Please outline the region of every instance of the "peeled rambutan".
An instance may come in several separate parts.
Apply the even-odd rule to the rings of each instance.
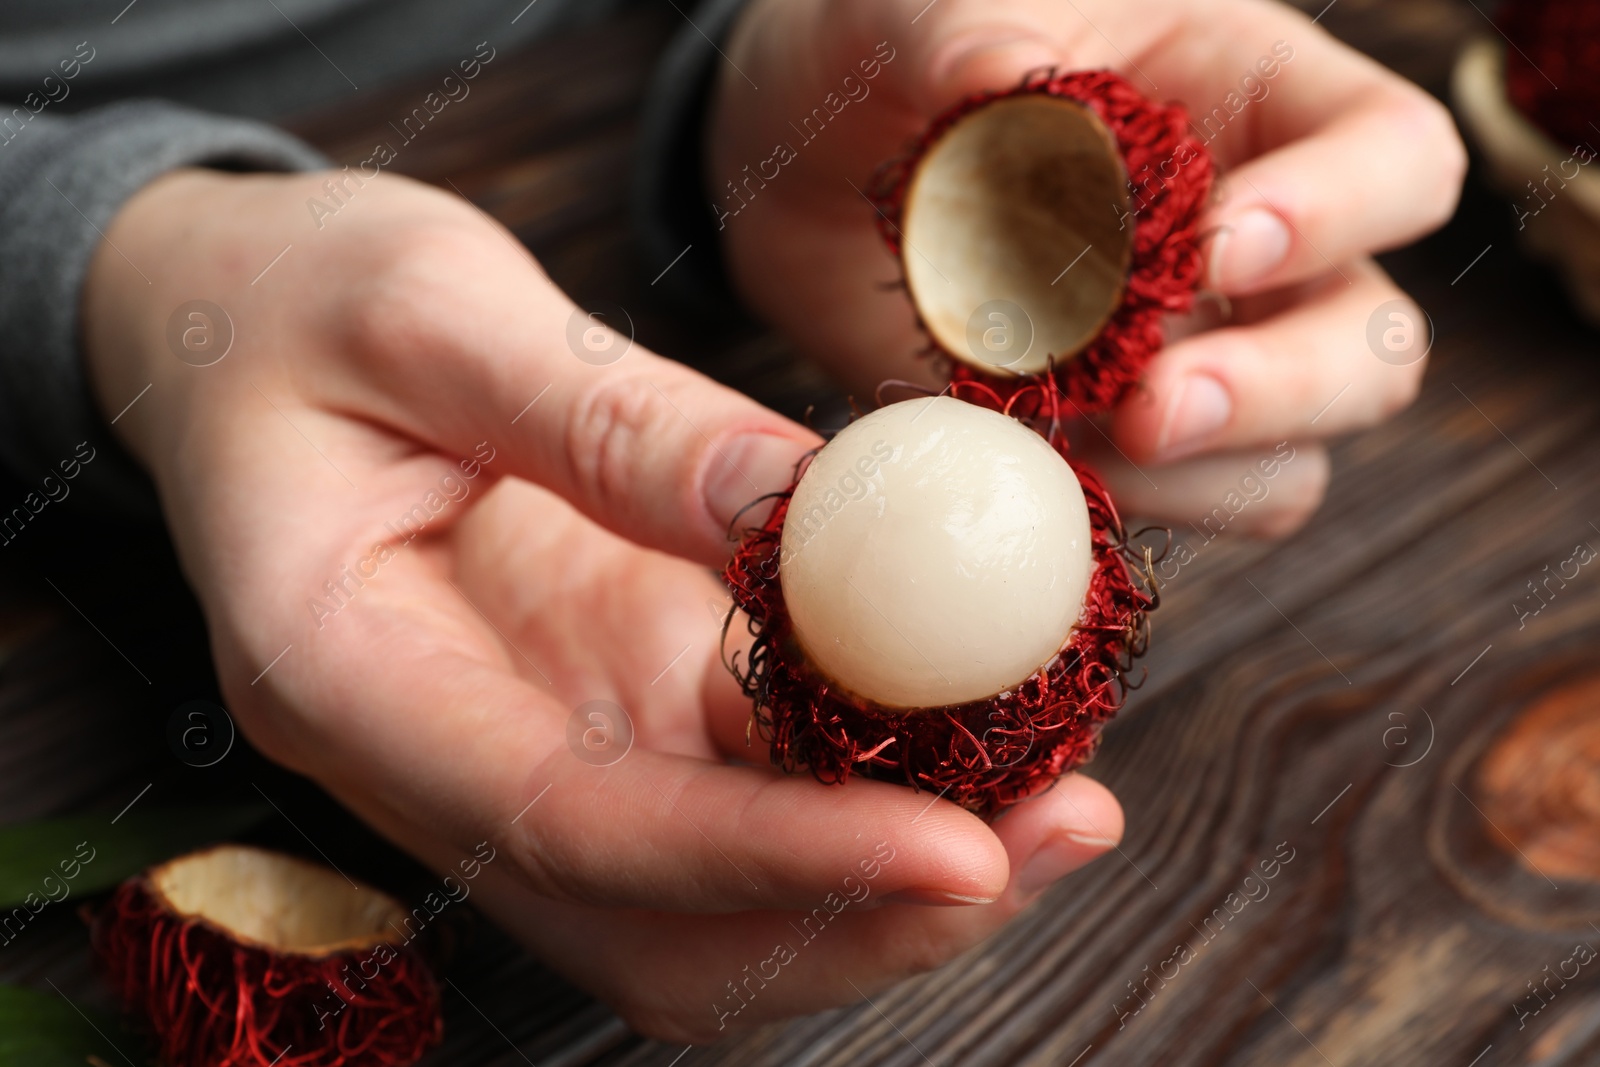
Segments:
[[[1147,643],[1146,613],[1157,601],[1147,557],[1132,548],[1104,486],[1090,470],[1065,458],[1059,425],[1048,435],[1016,416],[1020,391],[1008,405],[978,385],[952,387],[980,403],[945,395],[902,401],[862,416],[816,453],[760,529],[747,534],[726,573],[737,606],[747,617],[754,644],[729,664],[754,703],[755,720],[776,764],[791,772],[808,767],[821,781],[838,784],[854,773],[924,788],[986,817],[1043,789],[1091,756],[1101,726],[1122,705],[1128,671]]]
[[[1212,189],[1213,162],[1179,106],[1151,103],[1118,74],[1099,71],[1031,76],[1013,90],[976,95],[935,120],[907,153],[880,169],[871,186],[883,237],[900,260],[907,292],[952,381],[939,396],[902,401],[861,416],[805,461],[760,528],[747,531],[725,574],[754,642],[728,664],[753,702],[753,719],[777,766],[838,784],[854,773],[928,790],[987,818],[1045,788],[1093,755],[1101,727],[1123,704],[1133,660],[1148,646],[1147,613],[1158,601],[1151,550],[1134,547],[1100,478],[1069,456],[1062,416],[1107,412],[1128,392],[1162,343],[1163,317],[1191,308],[1201,273],[1197,223]]]
[[[95,948],[122,1002],[151,1029],[166,1067],[398,1067],[418,1060],[442,1035],[438,987],[418,952],[403,942],[400,925],[410,914],[394,899],[322,867],[293,857],[246,846],[221,845],[174,859],[125,881],[93,922]]]

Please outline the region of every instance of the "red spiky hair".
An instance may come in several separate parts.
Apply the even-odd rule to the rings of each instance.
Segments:
[[[314,866],[292,858],[238,846],[221,846],[175,860],[125,881],[95,917],[92,929],[93,942],[111,983],[126,1007],[151,1029],[165,1067],[407,1067],[443,1036],[438,987],[415,948],[367,936],[324,950],[304,952],[279,948],[242,936],[203,916],[180,912],[159,887],[159,871],[178,863],[205,863],[223,852],[253,852],[271,864]],[[290,902],[295,909],[311,908],[323,894],[303,893]],[[380,893],[362,888],[366,892],[405,918],[408,914]]]

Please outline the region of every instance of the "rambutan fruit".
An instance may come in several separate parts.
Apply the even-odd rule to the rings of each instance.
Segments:
[[[220,845],[168,861],[124,882],[93,921],[94,946],[122,1002],[153,1032],[165,1067],[403,1067],[414,1062],[442,1036],[439,991],[428,967],[400,931],[409,913],[394,899],[318,865],[286,855],[239,845]]]

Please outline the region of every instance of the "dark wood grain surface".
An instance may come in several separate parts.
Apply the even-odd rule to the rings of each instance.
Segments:
[[[1177,529],[1195,555],[1164,588],[1147,683],[1112,727],[1092,771],[1124,800],[1129,828],[1121,848],[1069,879],[987,944],[939,971],[864,1003],[695,1051],[642,1040],[464,910],[452,920],[446,1043],[429,1064],[933,1065],[1574,1065],[1600,1063],[1600,960],[1576,963],[1600,933],[1600,565],[1527,597],[1583,541],[1600,547],[1600,367],[1595,334],[1572,317],[1549,275],[1520,256],[1506,206],[1473,185],[1456,220],[1442,233],[1383,262],[1429,311],[1437,334],[1423,396],[1403,417],[1338,446],[1327,505],[1300,535],[1271,545]],[[241,749],[208,771],[181,765],[165,744],[166,719],[180,700],[214,694],[200,621],[159,534],[45,518],[0,559],[0,820],[118,809],[143,792],[168,804],[270,796],[281,810],[254,838],[304,852],[309,838],[355,872],[405,893],[427,878],[312,789]],[[664,8],[498,61],[472,94],[404,149],[395,168],[460,192],[512,228],[578,301],[614,300],[630,310],[641,342],[699,366],[793,416],[840,399],[777,340],[739,322],[686,321],[649,284],[665,264],[643,261],[629,234],[627,188],[638,107],[650,61],[682,20]],[[1493,30],[1474,7],[1441,0],[1339,0],[1322,23],[1437,92],[1462,41]],[[0,977],[104,1005],[77,916],[58,908],[0,952]],[[296,127],[338,159],[359,160],[427,86],[373,93]]]

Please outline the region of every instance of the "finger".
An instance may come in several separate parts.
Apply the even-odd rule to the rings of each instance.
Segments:
[[[1092,430],[1073,449],[1104,478],[1122,514],[1165,523],[1184,524],[1188,529],[1175,530],[1175,541],[1190,540],[1189,528],[1208,542],[1223,531],[1267,538],[1283,537],[1302,526],[1321,504],[1331,470],[1326,447],[1314,442],[1286,441],[1262,448],[1199,455],[1162,466],[1139,467]]]
[[[717,660],[704,671],[704,698],[707,724],[713,742],[724,758],[761,766],[770,765],[770,747],[754,723],[752,700],[725,664],[732,663],[744,670],[749,665],[748,650],[753,641],[747,626],[747,616],[740,612],[735,614],[728,628],[726,640],[713,652]]]
[[[1369,342],[1369,324],[1393,305],[1420,336],[1427,319],[1371,260],[1357,260],[1343,267],[1351,285],[1333,275],[1290,294],[1273,294],[1272,303],[1289,307],[1253,323],[1231,326],[1186,338],[1164,349],[1151,365],[1140,388],[1114,414],[1111,437],[1135,464],[1166,463],[1204,451],[1250,448],[1290,440],[1325,437],[1374,424],[1408,405],[1417,393],[1425,363],[1426,342],[1410,349],[1399,363],[1380,357]]]
[[[446,219],[393,236],[373,235],[379,268],[351,283],[347,303],[345,396],[374,418],[494,472],[515,474],[552,489],[595,520],[634,541],[702,562],[719,564],[727,557],[729,524],[753,501],[789,486],[797,460],[819,442],[815,435],[737,393],[631,342],[626,316],[591,319],[534,269],[528,258],[505,241],[483,236],[481,222]]]
[[[852,860],[833,869],[831,887],[796,911],[665,918],[656,912],[611,911],[531,900],[491,868],[479,883],[481,906],[546,960],[619,1011],[634,1029],[663,1040],[704,1043],[768,1021],[855,1003],[907,978],[944,965],[994,933],[1053,882],[1109,850],[1122,829],[1121,810],[1105,789],[1082,775],[1071,775],[1045,794],[1019,805],[995,824],[1020,874],[995,904],[961,908],[882,905],[884,884],[905,855],[886,840],[863,833]]]
[[[976,817],[944,801],[933,805],[913,791],[867,781],[830,789],[813,780],[631,747],[609,765],[597,765],[568,740],[572,708],[538,681],[523,681],[509,667],[518,651],[484,652],[482,616],[444,590],[426,598],[407,588],[406,571],[433,566],[412,554],[387,563],[383,586],[372,585],[315,638],[304,640],[267,678],[281,697],[275,716],[308,718],[298,731],[319,741],[302,752],[297,768],[335,787],[348,780],[409,823],[429,826],[464,849],[486,839],[509,854],[524,884],[546,897],[605,905],[720,912],[759,907],[802,907],[831,889],[836,867],[854,860],[863,833],[890,841],[902,856],[882,888],[920,899],[956,904],[995,899],[1005,888],[1009,865],[1000,842]],[[301,710],[330,707],[336,714]]]
[[[1319,101],[1313,113],[1289,120],[1296,137],[1225,173],[1221,183],[1221,202],[1209,211],[1200,228],[1214,234],[1207,250],[1208,285],[1235,296],[1315,278],[1355,257],[1401,246],[1439,227],[1454,214],[1466,168],[1466,152],[1446,108],[1417,87],[1394,76],[1375,71],[1365,80],[1365,90],[1349,99],[1338,112],[1322,117],[1330,101]],[[1285,70],[1285,85],[1301,81],[1327,85],[1311,64]],[[1287,108],[1298,100],[1286,89],[1281,98]]]
[[[1124,830],[1124,812],[1113,794],[1101,783],[1081,773],[1071,773],[1059,780],[1051,789],[1008,810],[992,826],[1007,851],[1013,871],[1000,907],[989,912],[1024,908],[1056,882],[1120,844]]]
[[[893,42],[896,58],[884,66],[886,86],[924,118],[931,118],[976,93],[1013,87],[1029,72],[1051,67],[1111,66],[1109,61],[1091,62],[1086,47],[1085,27],[1040,4],[995,5],[978,0],[946,0],[926,6],[913,0],[896,0],[863,8],[858,16],[867,22],[858,35],[861,43],[880,38]]]

